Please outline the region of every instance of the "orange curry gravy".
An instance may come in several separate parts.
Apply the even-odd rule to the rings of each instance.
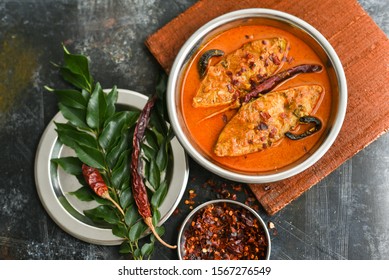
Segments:
[[[200,49],[189,64],[181,84],[181,108],[186,125],[193,139],[207,156],[213,161],[226,168],[246,173],[255,173],[279,169],[297,160],[310,151],[326,129],[328,119],[330,114],[331,98],[331,91],[329,78],[324,64],[313,50],[300,39],[290,33],[274,27],[254,25],[256,26],[241,26],[226,31],[213,38]],[[206,120],[201,120],[224,107],[218,106],[207,108],[194,108],[191,103],[200,85],[200,79],[197,68],[198,60],[207,49],[222,49],[227,55],[250,41],[274,37],[284,37],[289,41],[290,47],[288,59],[278,72],[282,71],[300,64],[319,64],[323,66],[323,70],[318,73],[300,74],[276,87],[273,91],[276,91],[302,85],[318,84],[324,88],[321,98],[312,114],[323,122],[323,126],[319,132],[300,140],[291,140],[285,137],[273,146],[262,151],[242,156],[235,156],[219,157],[214,154],[213,149],[220,133],[225,125],[238,110],[231,110]],[[308,127],[301,125],[293,133],[299,134]],[[221,58],[215,57],[209,62],[213,65],[218,62]]]

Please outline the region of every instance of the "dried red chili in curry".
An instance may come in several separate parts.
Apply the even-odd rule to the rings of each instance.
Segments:
[[[266,259],[268,247],[268,241],[264,230],[258,219],[247,209],[240,207],[236,207],[224,202],[224,203],[211,204],[206,206],[194,215],[189,225],[183,234],[184,238],[183,249],[183,260],[190,260],[203,259],[208,260],[226,260],[230,259],[235,260],[253,260]]]

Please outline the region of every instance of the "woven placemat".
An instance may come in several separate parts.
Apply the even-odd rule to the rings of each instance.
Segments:
[[[238,1],[222,0],[201,0],[167,24],[155,33],[148,37],[145,43],[162,67],[168,72],[179,50],[189,36],[205,23],[214,18],[230,11],[247,8],[270,8],[289,13],[298,17],[309,23],[321,32],[333,46],[343,64],[348,84],[348,106],[344,124],[338,137],[328,152],[315,164],[304,172],[289,179],[267,185],[249,185],[253,192],[269,215],[276,213],[326,176],[389,129],[389,41],[387,37],[355,0],[345,0],[341,1],[331,0],[316,1],[306,0],[295,1],[253,0]]]

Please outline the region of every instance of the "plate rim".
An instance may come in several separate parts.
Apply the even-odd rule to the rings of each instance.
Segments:
[[[124,239],[112,234],[112,230],[108,228],[101,228],[86,224],[72,216],[62,205],[55,191],[51,181],[50,170],[50,158],[58,137],[55,131],[54,121],[64,122],[66,120],[59,111],[50,121],[44,130],[39,141],[35,155],[34,170],[35,183],[39,198],[46,211],[54,222],[64,231],[76,238],[89,243],[100,245],[119,245]],[[159,209],[163,209],[160,221],[158,225],[162,225],[171,216],[181,200],[186,188],[189,176],[189,170],[188,157],[186,153],[176,137],[171,140],[173,151],[173,165],[172,178],[169,185],[168,194]],[[118,88],[118,99],[116,104],[131,106],[142,109],[148,100],[147,96],[132,90]],[[174,189],[174,195],[172,204],[168,199],[169,194]],[[180,190],[176,188],[181,185]],[[108,91],[112,89],[107,89],[103,91]]]

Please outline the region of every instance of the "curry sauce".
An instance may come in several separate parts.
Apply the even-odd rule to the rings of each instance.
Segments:
[[[330,81],[325,67],[318,73],[301,74],[277,86],[273,91],[285,90],[294,87],[314,85],[319,85],[323,88],[320,98],[312,112],[313,115],[322,121],[322,127],[320,131],[306,138],[296,141],[284,137],[269,148],[257,152],[236,156],[218,156],[213,152],[219,136],[226,125],[236,113],[238,109],[227,110],[210,118],[206,118],[228,106],[198,107],[193,106],[193,100],[201,85],[201,79],[198,72],[197,65],[202,53],[211,49],[220,49],[226,54],[230,54],[241,48],[247,43],[268,38],[285,38],[288,42],[288,54],[282,66],[276,73],[302,64],[314,64],[325,65],[313,49],[293,34],[271,26],[249,25],[234,28],[217,35],[200,48],[189,64],[182,81],[181,92],[181,108],[185,123],[192,139],[207,157],[219,165],[239,172],[256,173],[279,169],[298,160],[310,151],[320,139],[326,129],[331,107],[331,94]],[[216,65],[224,58],[220,57],[215,57],[210,60],[210,65]],[[300,125],[293,132],[298,133],[299,129],[303,131],[305,126]]]

